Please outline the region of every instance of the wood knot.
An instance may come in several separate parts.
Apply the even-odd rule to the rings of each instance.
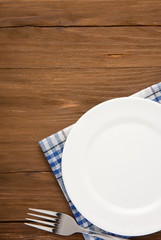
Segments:
[[[107,57],[112,58],[117,58],[126,57],[128,55],[126,54],[107,54]]]

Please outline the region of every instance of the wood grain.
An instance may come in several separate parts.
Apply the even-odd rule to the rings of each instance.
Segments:
[[[10,1],[0,0],[0,134],[0,215],[0,240],[25,240],[34,239],[47,240],[51,238],[57,240],[64,239],[64,237],[54,235],[25,226],[24,223],[28,207],[52,209],[70,214],[72,213],[51,170],[38,145],[39,140],[60,130],[74,123],[86,111],[97,104],[108,99],[130,95],[160,81],[161,77],[161,0],[155,0],[124,0],[120,1],[110,0],[103,1],[99,0],[81,0],[77,1],[69,0],[64,1],[56,0],[23,0]],[[133,238],[139,240],[161,240],[161,232],[149,236]],[[83,239],[82,235],[78,234],[66,238],[79,240]]]
[[[81,234],[77,234],[69,236],[64,238],[64,237],[46,232],[36,229],[31,228],[25,225],[21,222],[18,222],[14,223],[1,223],[0,226],[0,239],[3,240],[32,240],[52,240],[59,240],[63,239],[72,240],[82,240],[84,239]],[[144,239],[147,240],[151,240],[149,239]],[[158,238],[155,239],[158,240]]]
[[[0,29],[0,68],[78,68],[88,68],[93,69],[97,68],[120,67],[144,67],[161,66],[161,28],[153,27],[145,28],[147,27],[127,27],[129,28],[122,27],[118,29],[114,28],[41,28],[25,27],[27,28],[18,28]]]
[[[5,1],[1,0],[0,3],[0,26],[28,26],[26,25],[35,26],[98,26],[137,25],[161,25],[161,0],[129,0],[131,1],[124,0],[120,1],[112,0],[100,1],[102,0],[81,0],[77,1],[71,0],[62,1],[54,0],[49,0],[45,1],[39,0],[12,1],[12,0]]]
[[[65,212],[66,213],[72,215],[66,200],[52,172],[32,172],[10,173],[6,173],[0,174],[0,193],[1,191],[0,200],[1,204],[3,207],[1,210],[1,217],[0,222],[9,221],[24,221],[27,216],[28,208],[31,207],[36,208],[38,207],[42,209],[46,209]]]

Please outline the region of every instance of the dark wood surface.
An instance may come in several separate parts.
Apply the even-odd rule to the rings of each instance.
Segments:
[[[144,88],[161,81],[161,0],[153,0],[131,1],[125,0],[121,1],[111,0],[101,1],[97,0],[61,1],[52,0],[44,1],[40,0],[8,1],[0,0],[0,117],[0,218],[0,240],[60,239],[64,238],[25,226],[24,221],[28,207],[51,209],[71,214],[69,207],[38,145],[39,140],[72,124],[84,113],[93,106],[108,99],[130,95]],[[134,238],[138,240],[161,240],[161,232],[147,236]],[[80,240],[84,238],[78,234],[66,238]]]

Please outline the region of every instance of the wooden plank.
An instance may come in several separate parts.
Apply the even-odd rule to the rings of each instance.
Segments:
[[[157,27],[131,27],[112,28],[39,28],[28,27],[24,28],[18,28],[0,29],[0,68],[78,68],[86,68],[93,69],[98,68],[121,67],[144,67],[161,66],[161,28]]]
[[[6,69],[0,69],[1,88],[0,89],[0,110],[1,114],[0,123],[0,160],[0,172],[6,172],[33,171],[51,171],[38,145],[38,141],[74,123],[82,114],[95,105],[112,98],[128,96],[136,92],[160,81],[161,67],[154,67],[152,68],[134,68],[82,69]]]
[[[57,235],[52,234],[47,232],[32,228],[28,226],[24,225],[24,223],[0,223],[0,240],[32,240],[38,240],[36,239],[43,240],[59,240],[64,239],[64,237]],[[66,237],[65,238],[65,239],[70,240],[82,240],[84,239],[81,234],[76,234]],[[157,240],[158,240],[158,238],[154,238]],[[144,239],[147,240],[151,240],[149,239]],[[153,240],[153,238],[150,239]]]
[[[31,207],[36,208],[53,210],[66,213],[71,215],[71,211],[65,198],[53,174],[54,173],[42,172],[26,172],[24,173],[10,173],[0,174],[0,189],[1,195],[0,193],[1,209],[1,217],[0,222],[7,221],[24,221],[27,216],[28,208]]]
[[[1,14],[0,15],[0,26],[24,26],[28,25],[37,26],[91,26],[96,26],[131,25],[161,25],[161,0],[141,0],[143,1],[134,0],[130,1],[126,0],[119,1],[111,0],[102,1],[98,0],[81,0],[77,1],[71,0],[63,1],[53,0],[55,1],[49,0],[45,1],[39,0],[36,1],[32,0],[27,0],[23,1],[19,0],[14,1],[10,0],[6,1],[1,0],[0,3]]]
[[[33,240],[38,240],[36,239],[43,240],[49,240],[53,239],[54,240],[59,240],[64,239],[64,238],[64,237],[56,235],[51,235],[50,233],[46,232],[36,229],[31,228],[27,226],[22,223],[0,223],[0,234],[1,232],[0,239],[3,240],[21,240],[23,239],[28,240],[32,239]],[[133,237],[133,240],[160,240],[161,238],[161,232],[159,232],[145,236],[137,237]],[[83,240],[83,238],[81,234],[74,234],[65,238],[65,239],[70,240]]]

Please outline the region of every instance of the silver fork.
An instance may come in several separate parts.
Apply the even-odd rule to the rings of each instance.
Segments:
[[[92,231],[88,229],[80,227],[72,217],[66,214],[58,212],[46,210],[37,209],[29,208],[30,211],[32,211],[48,215],[50,216],[39,215],[31,213],[28,213],[29,215],[34,216],[38,218],[42,218],[50,221],[44,221],[35,219],[27,218],[25,219],[34,222],[44,224],[42,225],[33,224],[29,223],[25,223],[25,224],[30,226],[36,228],[46,231],[56,234],[64,236],[68,236],[73,234],[76,233],[80,233],[92,235],[92,236],[100,238],[107,240],[121,240],[125,239],[121,237],[116,237],[98,232]],[[45,225],[51,226],[52,227],[42,226]],[[48,217],[51,216],[53,217]]]

